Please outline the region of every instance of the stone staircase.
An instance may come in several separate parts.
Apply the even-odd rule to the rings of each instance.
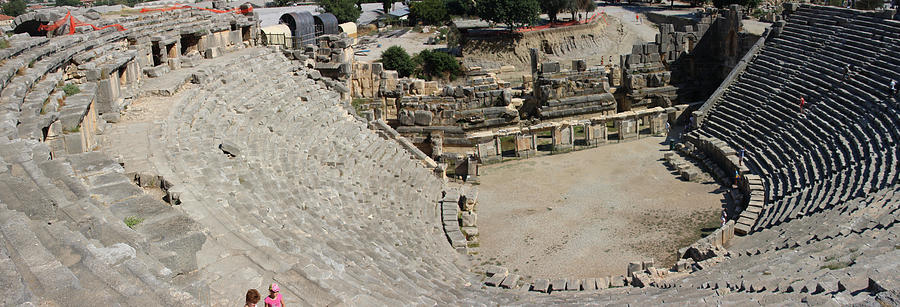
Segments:
[[[900,121],[897,111],[898,98],[887,96],[887,86],[890,79],[900,79],[900,63],[893,55],[900,47],[900,23],[869,16],[860,12],[803,5],[788,18],[779,35],[770,38],[742,75],[726,92],[712,109],[702,127],[693,135],[714,137],[727,142],[735,149],[746,148],[749,169],[763,178],[766,191],[766,205],[753,226],[757,230],[780,224],[805,215],[829,209],[841,202],[894,186],[897,182],[897,125]],[[853,75],[844,82],[843,70],[846,64],[853,65]],[[808,102],[801,115],[798,103],[802,96]]]

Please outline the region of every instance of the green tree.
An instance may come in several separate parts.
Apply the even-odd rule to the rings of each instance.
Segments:
[[[340,23],[351,22],[356,22],[362,11],[358,8],[355,0],[319,0],[319,5],[326,12],[333,14],[337,18]]]
[[[473,0],[444,0],[446,9],[450,15],[463,16],[475,15],[475,6]]]
[[[27,5],[24,0],[14,0],[3,4],[2,8],[3,14],[15,17],[25,13],[26,11]]]
[[[578,10],[584,12],[588,15],[595,10],[597,6],[596,5],[593,0],[575,0],[575,5]]]
[[[504,24],[511,28],[532,24],[538,17],[540,10],[540,6],[537,0],[476,0],[476,11],[478,16],[483,19],[492,22]]]
[[[569,8],[574,0],[544,0],[540,2],[541,11],[548,15],[550,21],[553,22],[557,21],[557,15],[561,12]]]
[[[386,14],[389,13],[393,2],[393,0],[381,0],[382,5],[384,13]]]
[[[56,0],[55,2],[55,6],[80,6],[82,5],[81,1],[77,0]]]
[[[425,77],[423,78],[430,80],[435,77],[452,80],[462,72],[458,61],[453,56],[448,53],[438,51],[434,51],[426,49],[422,51],[414,57],[413,61],[420,66],[419,72]]]
[[[439,25],[449,20],[449,16],[442,0],[425,0],[423,1],[411,3],[410,12],[411,18],[416,22],[421,22],[432,25]]]
[[[752,9],[759,5],[761,1],[759,0],[713,0],[713,5],[718,8],[725,8],[733,4],[737,4],[741,5],[745,9]]]
[[[390,47],[382,53],[381,59],[384,69],[389,70],[396,70],[400,77],[408,77],[415,71],[415,64],[405,49],[399,46]]]

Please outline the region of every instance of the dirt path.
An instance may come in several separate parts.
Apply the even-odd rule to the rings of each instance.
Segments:
[[[716,183],[693,183],[681,181],[663,165],[663,138],[646,138],[641,140],[564,154],[511,162],[482,168],[478,212],[480,251],[475,263],[500,263],[524,276],[585,278],[624,274],[628,261],[655,259],[661,266],[669,266],[677,259],[674,252],[698,239],[702,227],[716,226],[723,198]]]

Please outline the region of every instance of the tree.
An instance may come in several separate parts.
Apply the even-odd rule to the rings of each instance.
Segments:
[[[447,10],[450,15],[463,16],[475,15],[475,6],[473,0],[444,0],[445,5]]]
[[[80,6],[82,5],[81,1],[77,0],[56,0],[55,2],[55,6],[76,6],[74,7]]]
[[[3,4],[2,8],[3,14],[15,17],[25,13],[26,11],[27,5],[24,0],[14,0]]]
[[[737,4],[741,5],[745,9],[751,9],[751,10],[760,4],[761,0],[713,0],[713,5],[718,8],[725,8],[733,4]]]
[[[437,51],[433,51],[427,49],[422,51],[414,57],[414,62],[421,66],[420,72],[428,79],[430,80],[434,77],[453,79],[461,73],[461,69],[459,64],[453,56],[448,53]]]
[[[511,28],[532,24],[538,17],[540,7],[537,0],[476,0],[476,11],[478,16],[483,19],[492,22],[505,24]]]
[[[340,23],[351,22],[356,22],[362,11],[357,6],[355,0],[319,0],[319,4],[324,11],[333,14],[337,18]]]
[[[586,13],[586,15],[590,14],[590,12],[593,12],[596,8],[597,7],[593,0],[575,0],[575,4],[578,10]]]
[[[390,11],[391,7],[393,3],[393,0],[383,0],[381,1],[384,13],[384,14],[388,14]]]
[[[411,3],[410,12],[411,17],[414,21],[432,25],[438,25],[450,19],[449,16],[442,0],[425,0],[423,1]]]
[[[415,64],[405,49],[399,46],[390,47],[382,53],[381,59],[384,69],[389,70],[396,70],[400,77],[408,77],[414,72]]]
[[[541,11],[549,16],[549,21],[553,22],[557,21],[557,15],[564,10],[568,9],[571,5],[574,0],[544,0],[540,2]]]

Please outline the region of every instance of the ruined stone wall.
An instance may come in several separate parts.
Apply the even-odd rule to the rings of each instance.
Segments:
[[[742,15],[740,7],[735,6],[725,10],[708,9],[697,13],[700,17],[696,19],[684,19],[677,28],[674,24],[663,24],[659,26],[659,33],[653,42],[633,46],[632,53],[622,56],[624,98],[620,102],[620,110],[658,106],[666,107],[678,103],[685,103],[703,99],[712,92],[756,41],[758,37],[742,32]]]
[[[560,71],[560,65],[556,62],[546,62],[541,64],[541,72],[534,84],[534,97],[540,102],[535,114],[542,119],[546,119],[585,114],[612,114],[616,112],[615,98],[610,92],[610,85],[607,68],[603,67],[596,67],[588,68],[584,60],[574,60],[570,70]]]

